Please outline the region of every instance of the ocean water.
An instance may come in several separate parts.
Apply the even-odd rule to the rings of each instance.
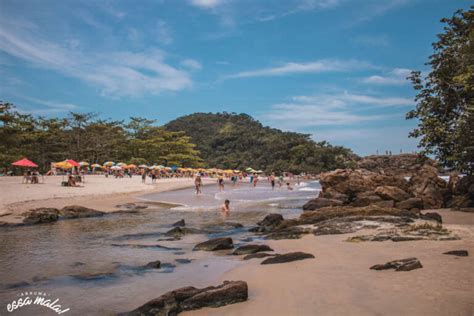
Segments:
[[[214,252],[191,251],[195,244],[213,237],[227,236],[232,237],[236,245],[262,242],[261,238],[246,231],[269,213],[280,213],[287,218],[297,217],[301,212],[301,207],[307,200],[316,196],[320,188],[318,182],[304,182],[290,190],[285,187],[272,189],[265,180],[254,187],[247,183],[240,183],[235,186],[227,182],[224,191],[219,191],[217,184],[204,186],[202,195],[197,196],[192,188],[142,196],[141,200],[170,203],[168,207],[152,206],[136,214],[116,214],[103,217],[60,221],[56,223],[14,228],[0,229],[0,315],[6,314],[6,305],[19,297],[19,293],[35,291],[47,292],[54,299],[58,298],[63,308],[71,308],[65,315],[109,315],[130,310],[172,289],[189,285],[200,287],[216,284],[220,275],[243,262],[237,257],[227,255],[228,251]],[[187,228],[212,229],[212,233],[187,235],[180,240],[171,240],[162,234],[172,228],[172,223],[185,218]],[[11,315],[57,315],[52,310],[36,306],[27,306],[14,311]],[[231,200],[231,212],[228,218],[223,217],[219,209],[225,199]],[[161,269],[141,269],[146,263],[157,260],[167,265]],[[239,222],[244,228],[224,228],[224,222]],[[183,263],[181,259],[189,259],[190,263]]]

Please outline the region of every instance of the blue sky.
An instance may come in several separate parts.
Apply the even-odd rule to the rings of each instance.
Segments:
[[[413,107],[414,90],[405,78],[412,69],[428,71],[424,64],[432,51],[431,44],[442,29],[440,18],[450,16],[459,8],[467,9],[471,1],[455,0],[180,0],[95,1],[1,0],[0,8],[0,100],[14,103],[21,111],[44,116],[64,116],[70,111],[99,112],[103,118],[125,119],[132,115],[156,119],[162,124],[179,116],[196,112],[213,112],[224,111],[250,114],[266,125],[281,129],[309,133],[316,140],[327,140],[334,144],[347,146],[362,155],[388,150],[410,152],[416,150],[417,141],[406,137],[417,122],[404,120],[405,113]]]

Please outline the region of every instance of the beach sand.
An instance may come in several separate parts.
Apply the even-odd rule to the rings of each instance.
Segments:
[[[22,177],[0,177],[0,221],[7,222],[20,222],[22,218],[20,214],[31,209],[41,207],[48,207],[61,208],[68,205],[79,205],[107,212],[119,210],[116,205],[127,203],[140,202],[136,197],[148,193],[167,191],[195,186],[192,178],[181,178],[159,179],[156,184],[151,184],[151,180],[147,178],[147,184],[142,184],[140,176],[118,179],[101,175],[88,175],[81,187],[61,187],[62,176],[56,176],[44,177],[44,183],[36,184],[21,184]],[[214,183],[216,179],[203,179],[204,184],[210,182]]]
[[[459,235],[463,239],[455,241],[370,242],[358,243],[344,242],[350,236],[364,234],[364,230],[353,234],[317,236],[308,235],[298,240],[267,241],[269,245],[278,253],[301,251],[314,254],[316,258],[288,263],[271,265],[260,265],[261,259],[255,259],[224,274],[220,280],[245,280],[249,285],[249,301],[213,309],[209,308],[183,313],[182,316],[219,315],[414,315],[474,315],[474,214],[449,211],[438,211],[443,217],[446,227]],[[392,270],[376,271],[368,269],[373,265],[410,257],[418,257],[424,268],[406,272],[396,272]],[[462,249],[470,251],[469,257],[459,257],[441,254],[446,251]]]

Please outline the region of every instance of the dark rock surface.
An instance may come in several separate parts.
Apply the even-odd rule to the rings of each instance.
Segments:
[[[185,220],[183,219],[180,220],[172,224],[172,226],[177,227],[184,227],[185,225]]]
[[[248,287],[246,282],[242,281],[225,281],[224,283],[216,287],[213,286],[201,289],[193,287],[185,287],[172,291],[166,293],[157,298],[150,301],[135,310],[119,315],[128,315],[133,316],[144,315],[167,316],[180,314],[180,312],[199,309],[205,307],[218,307],[245,301],[248,299]]]
[[[141,248],[160,249],[174,251],[178,250],[182,250],[182,248],[170,247],[163,246],[158,244],[152,245],[134,244],[111,244],[111,246],[118,247]]]
[[[452,250],[454,251],[449,251],[442,254],[448,255],[461,256],[465,257],[463,256],[468,256],[469,254],[467,250]]]
[[[265,265],[266,264],[277,264],[284,263],[301,260],[307,259],[311,259],[315,258],[314,255],[308,253],[300,252],[293,252],[289,253],[283,254],[278,254],[273,257],[268,258],[264,260],[261,264]]]
[[[400,175],[405,176],[410,176],[417,172],[424,164],[429,164],[434,165],[436,162],[430,159],[425,156],[416,154],[401,154],[397,155],[373,155],[365,157],[358,161],[358,167],[364,169],[376,172],[382,172],[386,174]]]
[[[380,186],[376,188],[374,192],[383,199],[386,200],[392,200],[398,202],[406,200],[411,197],[410,194],[399,188],[394,186]]]
[[[269,257],[276,256],[276,254],[271,254],[260,252],[259,253],[255,253],[247,255],[243,257],[244,260],[248,260],[252,259],[259,258]]]
[[[157,260],[155,261],[153,261],[148,263],[143,267],[146,268],[159,269],[161,266],[161,261]]]
[[[233,255],[244,255],[267,251],[274,251],[269,246],[261,244],[247,244],[249,245],[245,245],[241,246],[234,250]]]
[[[334,206],[338,206],[343,205],[343,202],[339,200],[326,198],[318,197],[320,198],[314,199],[309,201],[303,205],[303,209],[304,211],[311,210],[315,210],[323,207]]]
[[[58,220],[59,218],[59,210],[55,208],[38,208],[22,213],[22,215],[26,217],[23,219],[23,223],[28,225],[48,223],[54,222]]]
[[[104,212],[103,212],[77,205],[70,205],[72,206],[67,206],[61,209],[59,212],[61,218],[68,219],[80,218],[91,217],[102,216],[106,213]]]
[[[370,269],[375,270],[380,270],[395,269],[395,271],[409,271],[423,267],[420,261],[416,258],[406,258],[408,259],[403,259],[391,261],[384,264],[378,264],[371,267]]]
[[[429,220],[433,220],[439,223],[442,223],[442,217],[439,213],[433,212],[428,212],[420,215],[421,219]]]
[[[421,198],[413,197],[414,198],[409,198],[407,199],[396,203],[395,206],[397,208],[410,210],[413,209],[419,209],[417,210],[423,209],[423,201]]]
[[[213,251],[227,249],[232,249],[233,247],[233,243],[232,239],[227,237],[228,238],[215,238],[198,244],[192,249],[195,250]]]

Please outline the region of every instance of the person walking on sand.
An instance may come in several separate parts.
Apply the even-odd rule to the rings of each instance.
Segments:
[[[254,177],[252,173],[250,176],[250,184],[252,184],[254,179]]]
[[[142,183],[146,184],[144,183],[146,183],[147,171],[144,169],[142,169],[141,173]]]
[[[224,180],[222,175],[220,175],[219,174],[218,179],[219,190],[222,191],[224,190]]]
[[[256,187],[258,180],[258,175],[256,174],[254,174],[253,179],[253,186]]]
[[[228,217],[230,212],[230,202],[227,198],[221,208],[221,210],[222,214],[226,217]]]
[[[195,178],[194,184],[195,183],[196,194],[200,194],[202,193],[201,190],[202,181],[201,176],[200,174],[197,174]]]

